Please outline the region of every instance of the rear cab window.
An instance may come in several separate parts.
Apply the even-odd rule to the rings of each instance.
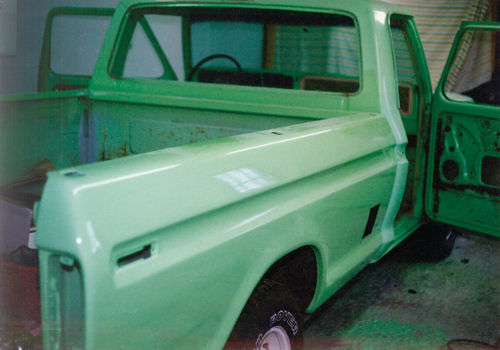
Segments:
[[[301,90],[309,90],[353,94],[360,90],[360,48],[356,23],[350,16],[339,14],[309,13],[293,11],[220,7],[153,7],[131,9],[122,36],[116,44],[109,70],[110,75],[117,79],[149,79],[207,84],[217,84]]]

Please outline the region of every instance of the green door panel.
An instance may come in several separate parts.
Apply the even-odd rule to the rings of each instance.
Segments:
[[[475,52],[491,52],[491,43],[499,38],[500,22],[477,23],[465,22],[458,33],[456,38],[442,78],[436,90],[433,102],[432,113],[428,175],[427,179],[426,208],[427,214],[434,220],[460,227],[500,237],[500,105],[497,97],[483,97],[480,91],[494,82],[487,82],[478,88],[471,89],[474,85],[466,86],[464,76],[469,75],[468,81],[476,80],[479,73],[487,77],[500,74],[498,64],[494,64],[490,56],[485,58],[485,54],[478,55],[476,60],[472,60]],[[483,43],[479,49],[477,42]]]

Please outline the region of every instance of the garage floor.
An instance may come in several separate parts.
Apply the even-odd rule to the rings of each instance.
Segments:
[[[338,293],[307,322],[305,334],[305,349],[351,349],[355,350],[380,349],[430,350],[451,349],[500,349],[500,240],[483,236],[466,234],[458,237],[452,255],[444,261],[436,263],[411,262],[406,259],[403,251],[398,248],[376,264],[369,267]],[[464,342],[452,341],[457,338],[471,340],[475,342]]]

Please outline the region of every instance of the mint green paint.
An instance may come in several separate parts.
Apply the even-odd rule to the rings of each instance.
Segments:
[[[110,178],[106,162],[86,165],[77,169],[86,176],[66,177],[68,169],[50,174],[40,209],[38,245],[42,250],[64,251],[66,255],[77,257],[87,278],[84,284],[86,331],[95,338],[87,339],[90,348],[103,344],[120,345],[106,336],[111,332],[126,344],[149,344],[154,338],[174,347],[176,335],[182,334],[186,325],[198,326],[197,337],[183,344],[186,348],[198,347],[210,340],[219,345],[231,328],[219,326],[232,324],[239,314],[240,307],[262,275],[274,260],[303,245],[315,245],[324,259],[323,280],[318,299],[323,299],[333,283],[337,284],[339,277],[327,272],[333,269],[348,271],[358,269],[359,259],[346,258],[350,250],[360,242],[366,211],[375,202],[388,203],[387,179],[394,178],[394,156],[386,150],[394,140],[383,117],[359,114],[340,123],[333,119],[279,128],[283,136],[266,132],[236,136],[228,143],[210,143],[203,147],[184,147],[155,151],[144,157],[129,157],[115,160],[114,170],[121,174]],[[155,247],[152,259],[117,268],[118,258],[148,244]],[[375,146],[364,142],[363,131],[379,130],[379,155],[357,162],[349,162]],[[163,330],[161,337],[147,338],[141,333],[159,326],[165,320],[159,315],[175,315],[180,319]],[[350,153],[332,157],[331,162],[324,163],[325,155],[347,142],[353,144]],[[130,307],[109,309],[106,305],[129,305],[131,299],[149,300],[136,305],[143,312]],[[52,210],[62,210],[61,216],[69,219],[64,225],[51,219]],[[337,244],[329,243],[332,221],[338,229]],[[366,257],[378,246],[369,240],[363,244]],[[48,232],[65,232],[64,238],[55,243]],[[272,160],[280,154],[291,154],[278,165]],[[360,191],[371,194],[353,202],[352,197]],[[356,174],[355,178],[344,184],[346,174]],[[102,198],[112,198],[113,208],[108,205]],[[177,187],[186,189],[172,197]],[[319,155],[315,158],[306,157],[311,152]],[[180,297],[189,298],[190,302],[181,302]],[[318,174],[304,180],[306,174]],[[351,164],[334,171],[341,164]],[[199,183],[199,177],[206,179],[204,184]],[[347,215],[354,220],[345,221]]]
[[[314,311],[367,264],[381,257],[422,223],[423,188],[431,95],[428,71],[414,24],[408,13],[390,5],[367,1],[322,1],[271,1],[223,3],[219,6],[294,10],[347,14],[355,20],[359,31],[361,58],[360,91],[351,94],[141,79],[117,79],[111,75],[120,75],[125,47],[116,46],[122,36],[132,36],[132,27],[124,23],[130,6],[208,6],[214,2],[170,2],[125,0],[116,8],[88,90],[2,97],[1,101],[0,150],[2,185],[14,181],[44,158],[50,158],[59,170],[49,173],[37,211],[37,245],[40,251],[41,285],[44,343],[47,350],[75,346],[89,349],[104,348],[176,349],[221,348],[255,286],[276,261],[299,248],[310,247],[316,255],[318,274],[315,294],[307,310]],[[418,140],[412,189],[415,193],[409,210],[400,212],[409,166],[405,151],[408,139],[398,108],[398,89],[389,24],[392,17],[402,19],[418,65],[419,102],[415,122]],[[371,207],[381,205],[370,236],[362,238]],[[123,266],[120,262],[130,254],[149,249],[150,257]],[[189,43],[189,23],[183,23],[184,43]],[[187,67],[191,52],[184,52]]]

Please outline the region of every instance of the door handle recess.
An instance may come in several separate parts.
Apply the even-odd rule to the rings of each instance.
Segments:
[[[117,259],[117,263],[118,267],[122,267],[137,261],[140,260],[145,260],[151,257],[151,244],[150,244],[143,246],[143,247],[132,252]]]

